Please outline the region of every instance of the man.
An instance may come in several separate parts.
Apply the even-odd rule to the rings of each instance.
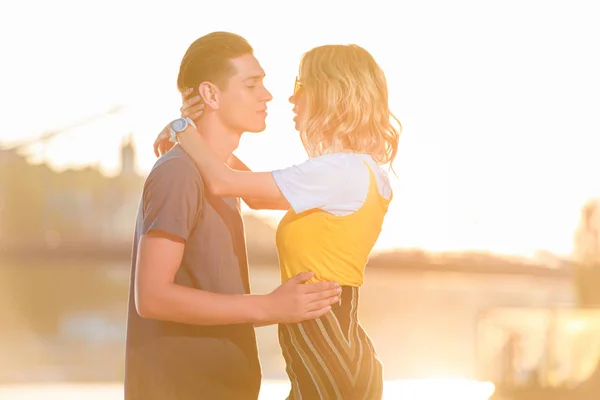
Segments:
[[[125,400],[185,400],[189,399],[232,400],[258,399],[261,375],[253,326],[298,321],[322,316],[337,299],[339,288],[335,283],[303,284],[313,275],[306,273],[293,278],[268,295],[250,295],[244,233],[238,198],[216,198],[204,190],[202,179],[192,160],[178,145],[158,159],[146,180],[136,225],[131,278],[127,334],[125,388]],[[202,116],[193,121],[205,137],[211,149],[225,161],[229,159],[243,132],[259,132],[265,129],[266,104],[273,98],[263,85],[264,73],[246,40],[235,34],[216,32],[200,38],[191,45],[181,63],[177,86],[183,94],[190,87],[207,105]]]

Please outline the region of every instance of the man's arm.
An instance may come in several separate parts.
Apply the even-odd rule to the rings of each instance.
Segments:
[[[185,245],[184,241],[165,232],[153,230],[141,237],[138,249],[135,285],[135,300],[138,313],[143,317],[189,324],[208,325],[244,323],[256,323],[265,319],[264,304],[264,299],[258,296],[230,295],[221,295],[178,285],[173,282],[182,259]]]
[[[140,239],[135,280],[135,302],[138,313],[141,317],[197,325],[224,325],[246,323],[258,325],[265,325],[282,322],[297,322],[318,317],[329,311],[331,305],[338,301],[339,289],[335,283],[323,282],[307,285],[302,283],[312,278],[312,273],[303,274],[292,279],[268,295],[244,295],[220,294],[182,286],[174,283],[174,278],[182,258],[185,244],[178,238],[159,231],[151,231]]]
[[[199,207],[202,183],[192,169],[186,170],[178,160],[168,160],[153,171],[148,178],[144,191],[143,212],[143,228],[145,233],[138,244],[134,290],[136,308],[141,317],[191,324],[210,325],[249,323],[262,325],[281,322],[296,322],[317,317],[326,313],[337,300],[340,285],[330,282],[323,282],[306,285],[312,274],[306,273],[293,278],[268,295],[218,294],[175,284],[175,276],[181,263],[187,238],[194,226]]]

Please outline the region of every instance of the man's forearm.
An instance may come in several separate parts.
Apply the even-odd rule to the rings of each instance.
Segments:
[[[154,290],[152,296],[140,297],[136,298],[136,304],[138,312],[142,317],[174,322],[197,325],[217,325],[244,324],[267,325],[273,323],[268,317],[268,312],[265,295],[221,294],[195,289],[174,284],[170,284],[160,290]]]

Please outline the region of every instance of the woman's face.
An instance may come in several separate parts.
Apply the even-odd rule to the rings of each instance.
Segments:
[[[302,94],[304,94],[304,89],[301,84],[299,78],[296,78],[296,81],[293,95],[289,99],[290,103],[294,105],[293,109],[294,115],[295,129],[300,132],[301,128],[301,121],[302,121],[306,106],[306,97]]]

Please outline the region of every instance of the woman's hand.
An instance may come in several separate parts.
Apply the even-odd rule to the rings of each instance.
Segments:
[[[174,146],[173,142],[169,141],[170,133],[170,128],[171,122],[169,122],[163,129],[159,134],[156,139],[153,146],[154,148],[154,152],[156,157],[160,157],[168,151]]]
[[[204,104],[200,95],[192,96],[193,89],[187,91],[183,96],[184,103],[180,109],[181,117],[185,118],[188,117],[194,121],[203,115],[204,108]]]
[[[184,102],[180,110],[182,118],[190,117],[194,121],[203,115],[204,105],[200,96],[191,96],[193,92],[193,89],[183,93]],[[169,140],[170,136],[170,127],[171,123],[168,123],[159,134],[156,139],[153,146],[156,157],[160,157],[168,151],[174,146],[174,143]]]

